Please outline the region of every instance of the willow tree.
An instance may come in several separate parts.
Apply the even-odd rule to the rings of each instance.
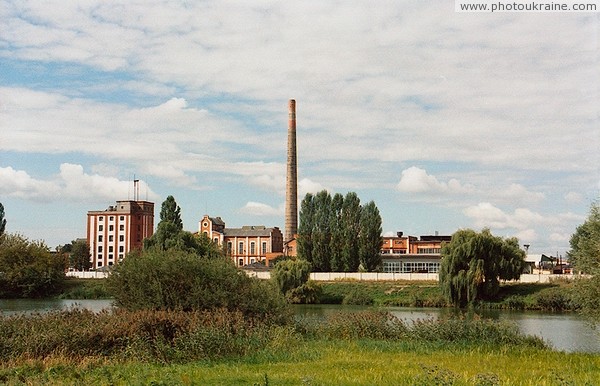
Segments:
[[[451,241],[442,247],[442,261],[440,271],[440,284],[443,294],[450,303],[462,307],[484,299],[494,299],[498,294],[501,280],[515,280],[519,278],[525,267],[525,253],[519,246],[518,239],[514,238],[505,239],[492,235],[489,229],[485,229],[480,232],[467,229],[458,231],[452,235]]]

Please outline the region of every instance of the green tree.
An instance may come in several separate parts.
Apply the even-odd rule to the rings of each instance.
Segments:
[[[343,264],[341,246],[343,242],[344,229],[342,225],[342,210],[344,198],[342,194],[337,193],[332,197],[329,224],[331,234],[329,250],[330,262],[330,267],[333,272],[339,272],[343,271],[344,266]]]
[[[66,262],[61,254],[53,254],[47,246],[41,241],[30,241],[21,235],[5,234],[0,237],[0,297],[4,298],[17,297],[23,297],[28,298],[48,296],[59,291],[62,287],[65,277]]]
[[[91,260],[91,256],[90,249],[89,245],[85,239],[80,239],[71,242],[71,249],[69,253],[69,260],[70,266],[76,270],[81,271],[86,271],[90,269],[92,265]]]
[[[179,206],[172,195],[169,195],[166,199],[161,205],[160,218],[160,222],[166,222],[170,223],[174,225],[174,229],[181,230],[183,229],[183,225],[181,217],[181,210]]]
[[[521,250],[517,238],[511,238],[505,239],[492,235],[489,229],[485,229],[481,232],[465,229],[454,233],[450,242],[442,246],[442,261],[440,271],[440,284],[443,294],[450,303],[462,307],[483,299],[492,299],[498,295],[500,280],[514,280],[519,278],[525,267],[525,252]]]
[[[345,197],[342,206],[342,211],[341,222],[343,231],[341,249],[341,255],[343,271],[348,272],[357,272],[360,263],[359,256],[359,240],[361,211],[360,200],[355,192],[348,192]]]
[[[311,193],[307,193],[301,203],[299,217],[299,221],[297,241],[297,245],[298,257],[303,259],[310,263],[313,261],[312,250],[313,252],[313,243],[312,236],[314,227],[315,219],[314,197]]]
[[[600,203],[596,202],[591,206],[590,213],[585,222],[577,227],[575,233],[571,236],[570,243],[570,250],[567,254],[571,263],[575,269],[582,272],[596,275],[600,273]]]
[[[326,272],[330,270],[330,249],[331,233],[330,224],[331,196],[327,191],[323,190],[314,197],[314,219],[312,231],[312,267],[315,272]]]
[[[277,263],[271,273],[271,279],[280,291],[290,303],[314,303],[318,299],[319,287],[314,283],[309,280],[311,269],[310,263],[303,259],[298,259],[294,260],[288,259]]]
[[[584,223],[577,227],[575,233],[571,236],[570,243],[571,249],[567,254],[575,269],[593,275],[589,278],[583,278],[577,281],[575,285],[574,297],[576,302],[581,308],[582,313],[586,315],[596,322],[600,322],[600,286],[600,202],[594,202],[591,207],[589,216]]]
[[[383,243],[382,232],[382,220],[378,209],[374,202],[371,201],[362,208],[360,220],[359,247],[359,256],[360,264],[366,271],[374,271],[381,268],[382,260],[380,252]]]
[[[2,203],[0,203],[0,237],[4,234],[6,225],[5,212],[4,207]]]

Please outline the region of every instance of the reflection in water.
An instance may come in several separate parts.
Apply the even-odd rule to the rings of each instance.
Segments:
[[[484,310],[476,314],[481,317],[497,320],[510,321],[516,324],[522,333],[539,336],[551,345],[554,349],[569,352],[579,352],[600,353],[600,334],[587,321],[577,314],[559,313],[560,314],[525,311],[518,311]],[[455,316],[460,314],[470,317],[475,316],[473,312],[466,313],[452,308],[418,308],[389,307],[384,308],[400,319],[409,323],[416,320]],[[295,308],[297,315],[314,318],[322,318],[329,314],[341,311],[348,312],[356,312],[370,308],[366,306],[320,305],[302,305]]]

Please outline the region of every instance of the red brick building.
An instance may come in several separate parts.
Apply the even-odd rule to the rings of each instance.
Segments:
[[[274,227],[268,228],[262,225],[252,226],[244,226],[241,228],[225,228],[225,222],[219,217],[211,217],[206,215],[199,221],[199,233],[204,233],[212,240],[220,245],[225,246],[226,254],[231,257],[237,266],[243,266],[257,262],[263,262],[268,266],[268,261],[283,254],[283,237],[282,233],[278,227]]]
[[[90,247],[92,270],[107,266],[112,266],[122,260],[129,251],[142,248],[144,239],[152,236],[154,227],[154,203],[146,201],[117,201],[115,206],[110,206],[104,211],[88,211],[87,216],[87,241]]]

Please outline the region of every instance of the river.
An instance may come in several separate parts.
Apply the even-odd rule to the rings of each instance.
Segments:
[[[600,331],[594,329],[587,321],[577,314],[567,313],[548,313],[528,311],[505,311],[493,310],[480,312],[480,316],[497,320],[505,320],[514,322],[523,333],[540,337],[550,344],[554,349],[569,352],[600,353]],[[112,300],[89,300],[11,299],[9,300],[0,300],[0,312],[4,315],[23,313],[45,312],[79,307],[98,312],[112,307]],[[387,307],[386,309],[400,319],[409,322],[420,319],[445,317],[457,311],[453,309],[421,308]],[[354,312],[367,309],[369,307],[361,306],[321,305],[304,305],[295,307],[296,314],[314,317],[322,317],[330,313],[341,311],[348,312]]]

